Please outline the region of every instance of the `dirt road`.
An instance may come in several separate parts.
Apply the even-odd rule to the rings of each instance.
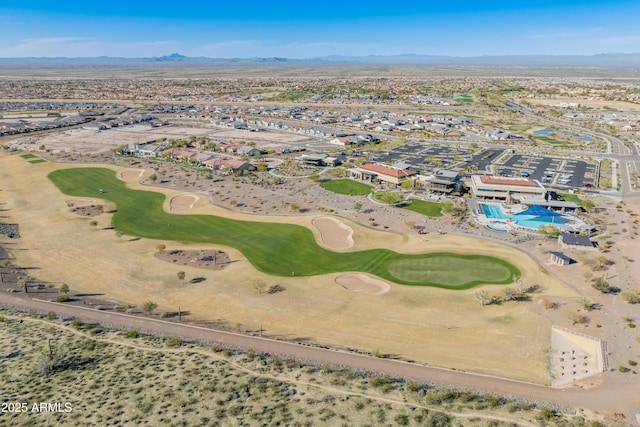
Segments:
[[[624,413],[629,423],[635,422],[635,413],[640,412],[640,403],[637,397],[640,393],[640,382],[631,382],[627,384],[614,384],[601,374],[600,378],[590,379],[590,383],[598,382],[595,386],[588,388],[553,389],[548,387],[500,378],[424,366],[396,360],[378,358],[342,351],[320,348],[259,337],[220,331],[206,328],[145,317],[104,311],[27,298],[23,295],[4,294],[0,298],[0,304],[4,306],[32,310],[45,313],[51,311],[62,317],[76,317],[86,322],[96,322],[106,326],[121,329],[134,329],[141,332],[167,336],[176,336],[205,343],[218,343],[241,348],[250,348],[260,352],[273,353],[315,362],[347,366],[358,369],[383,372],[402,377],[470,388],[486,392],[515,396],[540,402],[550,402],[579,409],[611,413]]]

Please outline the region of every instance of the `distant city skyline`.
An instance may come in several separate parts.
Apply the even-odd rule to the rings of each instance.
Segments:
[[[495,1],[476,2],[468,1],[390,3],[377,1],[353,2],[330,0],[319,2],[270,2],[251,0],[221,5],[217,2],[195,0],[185,3],[109,2],[88,4],[77,0],[53,2],[34,0],[17,5],[0,6],[0,57],[146,57],[161,56],[176,52],[191,57],[233,58],[280,57],[301,59],[335,55],[353,56],[410,54],[460,56],[464,57],[488,55],[592,55],[602,53],[640,53],[640,30],[636,20],[640,14],[640,1],[581,0]]]

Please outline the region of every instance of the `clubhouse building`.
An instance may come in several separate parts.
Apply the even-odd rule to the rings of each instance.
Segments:
[[[350,171],[351,177],[355,179],[376,182],[374,181],[382,182],[386,182],[397,186],[403,181],[418,174],[414,171],[407,168],[399,168],[391,167],[379,164],[365,164],[351,170]]]
[[[523,199],[532,199],[545,200],[546,189],[539,181],[528,178],[505,177],[501,177],[481,175],[473,175],[470,182],[470,186],[473,196],[488,199],[500,199],[508,202],[515,201],[519,201]]]

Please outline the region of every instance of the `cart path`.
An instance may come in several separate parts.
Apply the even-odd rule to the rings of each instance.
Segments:
[[[600,383],[596,386],[588,389],[576,388],[555,389],[540,385],[479,374],[470,373],[420,365],[397,360],[379,358],[337,350],[320,348],[266,338],[246,335],[146,317],[101,311],[94,309],[28,298],[8,293],[0,296],[0,304],[8,307],[23,308],[45,313],[52,310],[61,317],[76,317],[85,322],[93,322],[118,329],[136,330],[143,333],[165,336],[176,336],[205,343],[217,343],[266,353],[283,355],[308,361],[338,365],[364,370],[388,373],[395,376],[452,385],[469,388],[484,392],[513,396],[600,412],[617,413],[625,413],[628,422],[633,422],[636,413],[640,412],[640,402],[637,397],[640,393],[640,382],[622,383],[613,381],[601,374],[588,380]]]

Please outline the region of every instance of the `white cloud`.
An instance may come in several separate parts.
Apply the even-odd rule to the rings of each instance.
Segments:
[[[63,37],[51,37],[47,38],[33,38],[21,40],[17,45],[0,47],[0,56],[7,57],[86,57],[109,56],[127,57],[158,56],[164,55],[178,48],[180,43],[173,41],[125,42],[115,42],[89,38]]]

